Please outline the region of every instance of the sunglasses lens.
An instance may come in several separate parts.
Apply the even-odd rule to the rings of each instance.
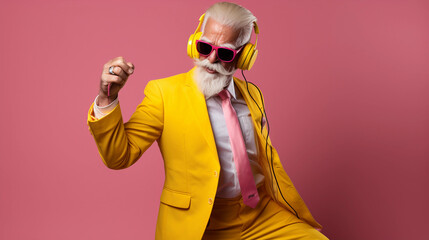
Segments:
[[[234,52],[232,50],[223,48],[219,48],[218,50],[218,54],[219,58],[223,61],[232,61],[234,57]]]
[[[211,53],[212,49],[212,48],[209,44],[202,42],[197,42],[197,50],[200,54],[205,55],[209,55]]]

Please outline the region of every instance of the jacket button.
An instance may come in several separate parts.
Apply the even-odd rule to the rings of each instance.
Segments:
[[[216,171],[214,171],[213,174],[215,177],[218,176],[218,172]]]
[[[212,205],[213,203],[213,198],[209,198],[208,201],[209,205]]]

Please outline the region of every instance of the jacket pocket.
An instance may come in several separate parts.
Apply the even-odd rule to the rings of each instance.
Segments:
[[[173,207],[187,209],[190,207],[191,196],[187,194],[183,193],[181,193],[165,188],[162,191],[160,202]]]

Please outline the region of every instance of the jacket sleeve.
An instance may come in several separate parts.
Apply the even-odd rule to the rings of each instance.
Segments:
[[[101,157],[106,166],[112,169],[121,169],[126,168],[134,164],[151,145],[156,140],[160,137],[163,129],[164,109],[162,95],[157,81],[150,81],[145,88],[145,97],[141,103],[133,114],[128,122],[124,124],[119,103],[113,111],[106,116],[98,120],[92,117],[93,106],[89,109],[88,120],[89,128],[94,138]]]

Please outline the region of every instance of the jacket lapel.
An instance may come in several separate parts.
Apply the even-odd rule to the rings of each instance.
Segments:
[[[196,120],[197,124],[196,124],[208,145],[209,145],[210,151],[212,151],[215,155],[217,159],[217,151],[214,139],[213,131],[212,130],[208,113],[205,99],[203,94],[199,90],[196,84],[193,79],[193,75],[194,73],[195,67],[190,71],[188,72],[186,77],[185,82],[187,89],[187,97],[189,98],[191,107],[193,109],[193,113]]]
[[[268,154],[272,153],[272,149],[267,146],[272,146],[270,140],[265,137],[268,133],[264,123],[264,117],[261,113],[261,111],[264,111],[260,98],[259,94],[250,96],[250,94],[247,89],[245,81],[237,80],[239,79],[234,78],[234,82],[242,95],[248,107],[251,114],[257,138],[257,144],[260,152],[266,154],[259,154],[259,163],[264,171],[264,174],[267,179],[270,179],[270,181],[265,181],[265,185],[269,194],[270,194],[273,199],[277,199],[276,194],[277,190],[274,189],[278,188],[273,184],[273,178],[270,165],[268,161]],[[249,90],[251,87],[249,83]],[[258,108],[257,103],[260,106]],[[262,121],[262,127],[260,126]],[[266,144],[268,140],[268,145]]]
[[[254,126],[257,133],[259,143],[264,143],[265,140],[262,135],[262,131],[265,124],[261,124],[261,118],[263,118],[261,111],[263,111],[263,105],[262,107],[258,100],[260,96],[250,96],[249,92],[247,90],[246,85],[244,81],[240,81],[236,78],[234,78],[234,82],[244,99],[248,107],[251,114]],[[258,107],[256,103],[255,105],[254,99],[257,103],[258,101],[259,108]]]

